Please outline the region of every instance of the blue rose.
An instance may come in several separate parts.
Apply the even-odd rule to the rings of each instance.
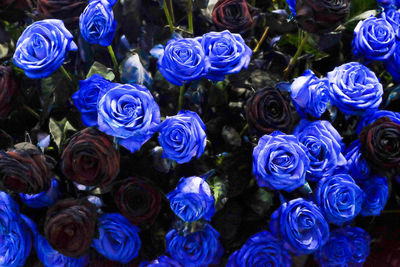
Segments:
[[[353,53],[357,56],[365,58],[369,60],[385,60],[389,58],[393,53],[396,45],[396,34],[393,28],[389,22],[385,18],[384,13],[382,18],[377,18],[372,16],[363,21],[359,22],[354,30],[354,38],[352,44],[353,49]]]
[[[73,40],[73,35],[66,29],[62,20],[49,19],[35,22],[26,28],[20,37],[16,45],[16,49],[13,57],[13,61],[16,66],[24,70],[26,76],[33,79],[38,79],[48,77],[55,71],[61,67],[68,55],[68,51],[76,51],[77,47]]]
[[[307,171],[306,179],[310,181],[317,181],[324,177],[330,176],[336,168],[341,167],[346,165],[346,160],[341,151],[343,145],[342,142],[342,138],[335,128],[327,121],[321,121],[309,122],[303,119],[296,128],[294,134],[303,145],[307,148],[306,152],[310,161],[310,167]]]
[[[250,62],[252,51],[245,43],[240,34],[233,34],[226,30],[222,32],[210,32],[205,34],[201,37],[199,39],[204,50],[205,54],[206,74],[206,78],[215,81],[224,81],[225,75],[238,73],[243,69],[247,68]]]
[[[214,198],[212,194],[209,186],[207,182],[200,177],[192,176],[194,177],[181,178],[176,188],[167,195],[167,197],[170,202],[171,209],[174,211],[176,215],[186,222],[190,222],[198,220],[202,218],[209,221],[215,212],[214,202]]]
[[[397,38],[400,38],[400,13],[398,10],[394,9],[387,9],[389,10],[385,10],[385,12],[380,15],[387,20],[392,27],[394,31]]]
[[[278,239],[269,232],[263,231],[250,237],[239,251],[234,252],[230,257],[228,262],[227,267],[241,267],[264,266],[274,266],[291,267],[291,259],[290,255],[283,246],[280,239]]]
[[[141,242],[138,234],[139,228],[133,225],[124,217],[120,214],[114,213],[103,213],[99,218],[99,225],[98,229],[99,233],[99,237],[93,240],[92,246],[101,254],[102,254],[107,258],[111,260],[123,263],[127,263],[137,257],[141,244]]]
[[[347,266],[348,261],[351,259],[352,253],[351,240],[347,236],[341,229],[337,229],[330,232],[329,238],[325,245],[315,252],[314,257],[321,267]]]
[[[46,191],[42,192],[38,194],[24,194],[20,193],[20,197],[23,203],[29,207],[32,208],[41,208],[51,206],[59,199],[61,198],[62,194],[59,187],[59,183],[57,179],[52,179],[51,185],[49,189]]]
[[[365,194],[365,197],[362,205],[362,209],[359,215],[366,216],[379,216],[381,212],[384,208],[388,199],[389,195],[389,188],[387,179],[385,177],[375,176],[365,181],[361,186],[361,187]]]
[[[32,241],[32,237],[28,227],[26,225],[20,215],[18,206],[12,198],[7,194],[0,191],[0,262],[0,266],[15,267],[23,266],[26,259],[30,253]]]
[[[363,181],[367,179],[369,179],[371,170],[370,169],[367,162],[362,155],[361,150],[361,144],[359,140],[358,139],[352,143],[348,148],[345,153],[345,157],[347,161],[347,163],[346,168],[348,172],[357,183],[361,183]]]
[[[106,92],[107,88],[112,83],[105,79],[99,74],[93,74],[90,78],[83,80],[79,81],[79,90],[72,95],[73,100],[75,105],[80,112],[82,117],[82,121],[86,126],[91,127],[97,125],[97,115],[98,117],[97,108],[98,98],[101,93],[99,92],[103,91],[103,95]]]
[[[180,86],[191,81],[199,79],[203,77],[205,73],[205,56],[204,51],[197,39],[190,38],[183,39],[173,39],[169,40],[164,50],[164,52],[159,58],[157,63],[160,73],[172,84]]]
[[[306,171],[309,169],[310,161],[306,153],[307,149],[294,135],[287,135],[275,130],[272,134],[262,136],[253,151],[253,173],[255,176],[260,187],[268,187],[275,190],[284,190],[289,192],[304,185],[305,181]]]
[[[321,179],[318,184],[317,189],[314,193],[316,203],[320,208],[326,219],[330,223],[340,226],[353,220],[360,212],[362,207],[364,196],[363,192],[349,174],[337,174],[332,176]]]
[[[377,109],[382,101],[383,87],[374,73],[368,68],[357,62],[350,62],[337,67],[327,75],[330,83],[329,90],[332,103],[340,109],[343,112],[348,115],[359,115],[370,109]]]
[[[206,224],[203,229],[197,231],[186,235],[181,234],[175,229],[173,229],[166,234],[166,251],[176,260],[186,267],[194,267],[207,266],[210,264],[218,264],[219,260],[223,253],[223,249],[218,240],[219,234],[210,224]]]
[[[80,16],[79,20],[79,24],[81,35],[88,43],[95,44],[99,44],[102,46],[107,46],[111,45],[116,29],[117,24],[114,18],[114,15],[112,9],[112,5],[109,1],[105,0],[94,0],[96,1],[91,1]]]
[[[327,107],[329,100],[329,81],[325,78],[319,79],[311,70],[307,70],[302,76],[295,79],[291,85],[290,88],[291,97],[294,103],[296,108],[299,112],[301,114],[307,113],[317,118],[321,117],[321,116],[325,111]]]
[[[314,252],[324,245],[328,239],[329,233],[329,226],[317,205],[315,205],[312,201],[308,201],[302,198],[297,198],[281,205],[279,209],[274,212],[271,217],[270,226],[271,232],[276,236],[283,239],[285,248],[286,248],[296,254],[309,254]]]
[[[399,69],[400,61],[400,42],[399,40],[396,44],[396,47],[391,57],[389,58],[385,61],[385,65],[387,70],[391,75],[392,76],[394,81],[399,82],[400,82],[400,67]]]
[[[97,108],[98,110],[98,126],[100,130],[107,134],[118,138],[119,143],[130,151],[133,152],[137,150],[157,131],[160,120],[160,110],[152,95],[146,87],[140,85],[120,84],[114,84],[109,89],[99,100]]]
[[[173,259],[167,256],[163,255],[157,258],[157,259],[150,262],[142,262],[139,267],[158,267],[156,266],[165,267],[182,267],[182,265],[180,263]]]
[[[176,116],[168,117],[160,125],[159,130],[160,134],[158,139],[160,144],[163,149],[163,157],[165,157],[175,161],[180,164],[188,162],[194,157],[199,158],[203,153],[206,146],[206,135],[205,131],[206,129],[204,124],[200,117],[195,112],[189,111],[180,111]]]
[[[36,224],[31,220],[25,216],[23,216],[23,219],[30,229],[33,234],[34,238],[34,247],[36,251],[37,256],[42,263],[46,267],[66,267],[64,266],[73,267],[83,267],[88,265],[90,259],[88,255],[81,256],[80,258],[74,258],[65,256],[52,248],[46,239],[42,236],[38,232]]]
[[[396,0],[377,0],[379,6],[385,9],[391,9],[395,8],[396,2]]]
[[[356,227],[351,228],[349,227],[344,229],[345,233],[349,238],[351,242],[350,243],[352,251],[352,254],[349,263],[354,264],[360,264],[364,263],[369,254],[370,250],[369,245],[370,247],[370,238],[369,234],[362,229],[357,227]]]
[[[293,17],[297,16],[296,15],[296,0],[286,0],[287,3],[290,11],[291,11]]]
[[[391,119],[394,123],[400,124],[400,112],[396,112],[385,110],[370,110],[365,113],[359,120],[357,125],[356,132],[358,134],[361,132],[362,128],[372,123],[378,119],[382,117],[387,117]]]

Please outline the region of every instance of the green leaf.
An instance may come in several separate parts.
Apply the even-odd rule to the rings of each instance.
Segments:
[[[100,63],[96,61],[97,62],[94,62],[89,71],[86,77],[87,78],[91,77],[94,74],[98,74],[102,76],[104,78],[110,81],[112,81],[115,79],[115,75],[112,70],[112,69],[107,67]]]
[[[9,51],[9,47],[7,43],[2,43],[4,44],[0,44],[0,59],[1,59],[7,56]]]
[[[320,60],[329,56],[328,54],[324,52],[319,50],[317,42],[311,37],[309,37],[306,44],[304,45],[303,49],[304,53],[314,55],[316,61]],[[278,44],[280,46],[286,45],[289,44],[294,46],[296,48],[301,40],[299,40],[299,36],[296,34],[285,34],[280,40]]]
[[[351,3],[350,19],[368,10],[375,10],[378,8],[376,0],[352,0]]]
[[[70,123],[67,119],[67,118],[62,119],[61,121],[57,121],[52,118],[50,118],[49,123],[49,127],[50,133],[54,141],[59,149],[61,148],[63,144],[66,140],[69,135],[68,132],[75,132],[77,131]]]
[[[50,117],[49,126],[50,133],[52,137],[58,148],[60,148],[61,143],[63,139],[63,130],[67,121],[67,120],[65,117],[63,120],[59,121],[57,121]]]
[[[256,213],[261,216],[264,216],[269,209],[273,204],[273,202],[274,194],[263,189],[264,188],[259,188],[251,197],[247,199],[247,202],[251,209]]]

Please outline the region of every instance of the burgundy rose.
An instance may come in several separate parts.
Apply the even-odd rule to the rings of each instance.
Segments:
[[[280,92],[279,90],[273,87],[266,87],[257,91],[253,96],[249,98],[246,104],[246,116],[250,129],[254,130],[260,134],[269,134],[276,130],[279,130],[286,133],[291,132],[294,126],[294,111],[289,102]]]
[[[9,67],[4,66],[0,66],[0,89],[1,87],[0,94],[0,118],[5,118],[11,108],[11,101],[12,97],[17,93],[18,87],[16,82],[13,77],[12,73],[12,69]]]
[[[296,15],[295,17],[300,26],[305,30],[312,33],[320,33],[329,32],[334,30],[348,18],[350,11],[350,0],[296,0]]]
[[[242,32],[249,28],[249,27],[253,25],[253,18],[246,0],[219,0],[215,5],[212,13],[213,17],[212,18],[215,25],[222,30],[227,29],[232,32]]]
[[[48,19],[53,19],[51,18],[63,20],[67,28],[76,28],[78,25],[80,15],[88,4],[88,0],[37,0],[37,10],[39,14]]]
[[[97,231],[96,229],[97,217],[96,207],[91,203],[85,199],[65,199],[59,201],[47,211],[44,228],[45,236],[51,246],[65,256],[74,257],[80,256],[87,252]]]
[[[51,180],[51,172],[52,166],[42,152],[33,145],[28,143],[22,143],[15,145],[15,148],[7,151],[0,151],[0,186],[1,190],[8,190],[19,193],[30,194],[36,194],[46,190],[50,186]]]
[[[375,122],[368,125],[363,128],[360,135],[360,141],[362,144],[362,154],[369,164],[382,173],[391,172],[400,173],[400,124],[395,123],[389,117],[383,117],[376,120]]]
[[[119,152],[116,149],[111,138],[98,130],[94,128],[87,128],[72,136],[61,156],[61,169],[64,175],[69,179],[83,185],[90,186],[97,186],[103,188],[110,184],[117,176],[119,172],[120,160]]]
[[[161,197],[159,192],[156,188],[149,184],[144,181],[137,178],[129,178],[124,181],[116,192],[114,200],[118,208],[124,217],[126,217],[132,224],[137,225],[144,223],[153,223],[160,210],[161,206]]]

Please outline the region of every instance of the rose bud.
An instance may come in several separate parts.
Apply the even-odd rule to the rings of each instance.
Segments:
[[[369,164],[382,173],[393,171],[394,173],[398,173],[400,170],[400,124],[395,123],[389,117],[383,117],[376,120],[375,122],[364,127],[360,135],[360,141],[362,145],[362,154]]]
[[[229,30],[232,32],[243,32],[253,25],[253,18],[246,0],[219,0],[215,5],[212,12],[212,19],[215,25],[222,30]]]
[[[132,224],[137,225],[144,223],[153,223],[157,216],[160,210],[161,206],[161,196],[158,190],[149,184],[140,179],[131,177],[125,180],[120,186],[117,191],[115,195],[114,200],[118,208],[124,217],[126,217]]]
[[[46,190],[50,187],[51,181],[51,172],[52,166],[51,164],[42,152],[33,145],[28,143],[22,143],[15,145],[15,148],[5,151],[0,151],[0,190],[9,190],[17,193],[30,194],[36,194]]]
[[[96,207],[85,199],[65,199],[58,202],[47,211],[44,228],[45,236],[51,246],[64,255],[70,257],[77,257],[82,255],[87,252],[95,237],[97,217]]]
[[[334,30],[348,18],[350,11],[350,0],[296,0],[295,10],[296,12],[295,16],[296,20],[300,26],[302,28],[308,32],[313,33],[322,33],[329,32]]]
[[[78,27],[79,21],[79,17],[82,12],[86,6],[88,2],[87,0],[65,0],[61,1],[57,0],[37,0],[37,10],[39,14],[48,19],[58,19],[63,20],[67,28],[74,29]]]
[[[0,66],[0,89],[1,87],[0,96],[0,118],[5,118],[11,108],[11,100],[12,98],[16,93],[18,89],[18,86],[16,82],[13,77],[11,68],[9,67],[4,66]]]
[[[118,150],[115,149],[112,139],[95,128],[87,128],[72,136],[62,154],[61,170],[67,178],[80,184],[88,186],[93,186],[104,187],[110,184],[117,176],[119,172],[120,157]]]
[[[246,116],[250,129],[254,130],[261,135],[265,134],[269,134],[277,130],[287,133],[291,132],[294,126],[294,114],[293,116],[294,109],[290,106],[290,102],[281,94],[279,90],[273,87],[265,87],[267,88],[260,89],[250,98],[248,100],[246,104]]]

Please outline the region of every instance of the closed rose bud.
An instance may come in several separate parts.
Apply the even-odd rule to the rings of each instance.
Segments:
[[[362,154],[369,164],[375,168],[379,173],[391,172],[398,173],[400,170],[400,124],[395,123],[389,117],[383,117],[378,119],[374,122],[364,127],[360,135],[360,141],[362,145]]]
[[[232,32],[242,32],[246,30],[253,25],[253,18],[246,0],[219,0],[215,5],[213,9],[212,16],[213,21],[216,26],[222,30],[229,30]]]
[[[46,190],[50,187],[51,179],[51,165],[41,151],[37,149],[34,145],[26,143],[16,144],[15,148],[7,151],[0,151],[0,190],[9,190],[17,193],[30,194],[36,194]]]
[[[266,87],[257,91],[252,97],[248,99],[246,106],[246,116],[250,129],[254,130],[261,135],[265,134],[269,134],[277,130],[287,133],[291,132],[294,126],[295,121],[294,116],[294,109],[290,106],[290,102],[281,94],[279,90],[273,87]]]
[[[128,178],[122,183],[115,194],[114,200],[118,208],[124,217],[126,217],[132,224],[137,225],[144,223],[153,223],[157,216],[160,210],[161,206],[161,197],[159,191],[151,185],[142,180],[135,178]]]
[[[5,118],[11,108],[11,102],[12,98],[16,93],[18,89],[18,88],[17,84],[12,75],[12,71],[10,67],[2,66],[0,66],[0,89],[1,87],[0,94],[0,118]]]
[[[314,33],[322,33],[329,32],[334,30],[348,18],[350,11],[350,0],[296,0],[295,8],[296,12],[295,16],[296,20],[303,29],[309,32]]]
[[[47,211],[44,228],[45,237],[53,248],[68,257],[77,257],[82,255],[87,252],[91,245],[96,232],[97,214],[95,206],[85,199],[65,199],[58,202]]]
[[[58,19],[63,20],[66,27],[70,29],[77,28],[79,21],[79,17],[82,12],[88,3],[88,0],[62,0],[64,1],[56,0],[37,0],[37,10],[39,14],[48,19]]]
[[[92,186],[104,187],[110,184],[115,179],[119,172],[120,158],[118,150],[115,149],[112,139],[103,133],[94,128],[86,128],[72,136],[65,149],[61,157],[62,158],[61,167],[63,174],[69,179],[83,185]]]

